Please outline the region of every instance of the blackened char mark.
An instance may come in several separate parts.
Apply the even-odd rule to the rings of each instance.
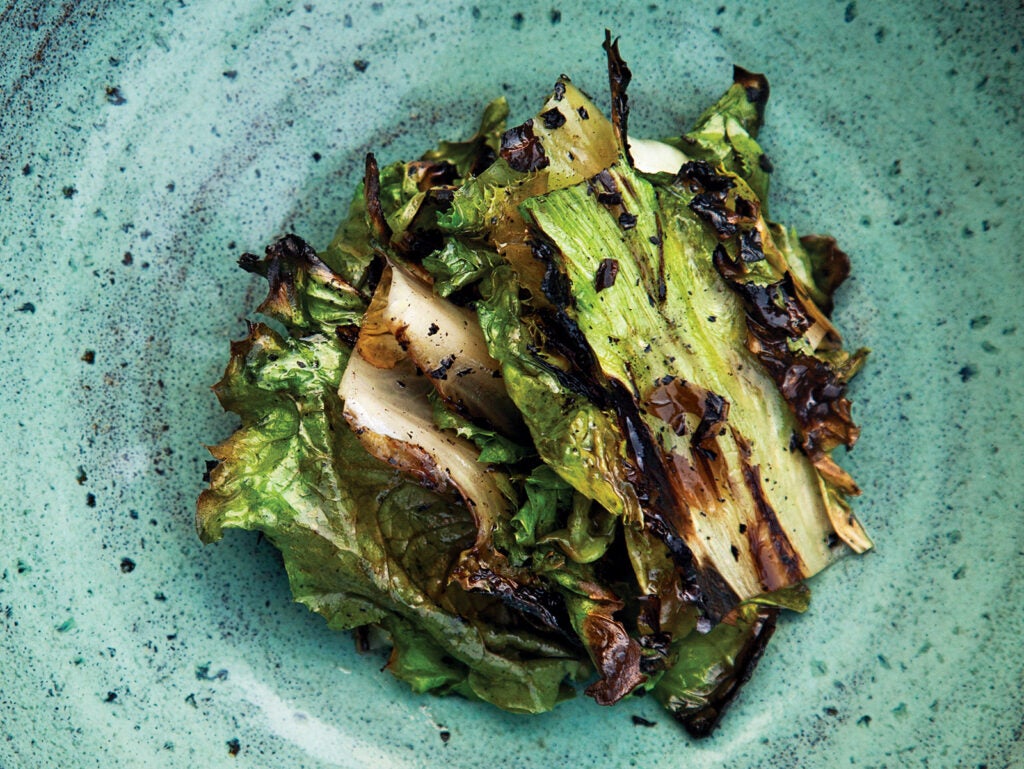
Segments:
[[[535,350],[534,362],[556,378],[563,387],[587,400],[602,410],[608,406],[608,398],[603,383],[603,378],[594,354],[578,324],[562,309],[540,310],[537,315],[544,333],[547,347],[569,362],[568,370],[552,365]]]
[[[664,232],[660,214],[656,213],[655,219],[657,234],[650,238],[650,242],[657,247],[658,251],[657,270],[657,287],[656,292],[658,303],[662,304],[666,301],[667,295],[666,266],[664,243]]]
[[[806,576],[806,569],[802,560],[794,548],[764,490],[760,467],[751,463],[751,444],[734,428],[732,434],[740,451],[741,469],[745,484],[754,502],[755,517],[752,525],[746,526],[746,534],[762,586],[769,592],[796,584]]]
[[[636,627],[639,634],[637,639],[644,652],[640,664],[641,671],[648,674],[656,673],[669,667],[672,638],[671,634],[662,630],[660,617],[662,602],[658,595],[644,595],[637,598],[639,606],[636,619]]]
[[[765,285],[753,283],[744,283],[736,288],[748,305],[750,317],[758,324],[776,333],[783,333],[792,338],[798,338],[812,325],[812,321],[797,298],[791,274],[787,272],[778,282]]]
[[[531,118],[521,125],[509,129],[502,135],[500,147],[500,154],[508,163],[510,167],[519,172],[530,172],[540,170],[547,167],[550,163],[549,158],[545,155],[543,147],[533,130],[533,122]]]
[[[350,349],[354,349],[359,336],[360,326],[353,324],[348,324],[336,327],[335,332],[340,343],[344,346]]]
[[[394,248],[406,261],[419,264],[428,256],[443,248],[445,244],[444,234],[436,228],[424,229],[410,227],[405,230],[397,241],[392,244]]]
[[[757,119],[756,125],[748,127],[748,131],[755,139],[763,121],[765,108],[770,94],[769,82],[763,74],[751,72],[739,66],[734,66],[733,78],[734,83],[744,88],[747,100],[756,107]]]
[[[759,213],[759,204],[747,198],[737,195],[735,195],[734,202],[735,218],[752,222],[756,220]]]
[[[726,282],[742,299],[746,310],[749,347],[775,382],[801,429],[801,447],[816,464],[824,458],[825,453],[839,445],[852,447],[860,433],[852,419],[849,402],[845,397],[846,382],[843,373],[835,369],[826,361],[790,348],[789,342],[798,338],[812,325],[812,321],[797,296],[792,277],[788,272],[776,283],[761,285],[743,282],[744,264],[729,258],[720,244],[713,253],[713,264]]]
[[[814,461],[840,444],[851,448],[859,436],[859,430],[852,419],[850,402],[845,397],[846,382],[828,363],[812,356],[790,350],[784,338],[773,337],[768,330],[751,323],[748,318],[748,328],[758,343],[757,355],[778,386],[803,432],[801,447]]]
[[[758,229],[752,229],[741,233],[739,240],[739,251],[740,259],[745,263],[754,263],[765,259],[761,237]]]
[[[459,178],[457,166],[446,160],[436,161],[420,160],[407,163],[406,172],[409,178],[416,181],[417,190],[425,192],[435,187],[451,185]]]
[[[617,37],[613,42],[610,30],[606,29],[603,47],[607,54],[608,70],[612,109],[612,123],[618,142],[626,156],[628,161],[632,166],[632,160],[627,141],[628,129],[627,129],[629,109],[628,103],[627,88],[632,76],[630,70],[620,55]]]
[[[621,205],[622,199],[615,179],[607,169],[603,169],[590,179],[588,183],[591,189],[597,190],[599,184],[603,192],[598,192],[598,200],[604,204],[609,205]]]
[[[247,272],[261,275],[265,275],[265,265],[256,254],[248,253],[242,254],[238,260],[238,266]]]
[[[702,160],[688,162],[682,165],[677,175],[677,180],[685,185],[694,193],[721,193],[724,201],[724,194],[735,186],[733,179],[726,175],[719,175],[710,164]]]
[[[749,320],[770,331],[772,335],[784,335],[794,339],[802,335],[812,324],[812,320],[798,298],[791,274],[787,272],[779,281],[767,284],[743,281],[746,269],[742,262],[731,259],[723,246],[719,244],[713,251],[712,262],[716,269],[729,285],[743,300]],[[744,247],[741,240],[741,259]]]
[[[694,196],[689,205],[690,209],[713,229],[719,238],[727,238],[735,235],[738,229],[736,212],[729,211],[726,204],[728,191],[736,185],[728,176],[717,174],[707,161],[689,161],[682,166],[677,176],[677,182],[683,184]]]
[[[694,452],[709,460],[717,459],[718,452],[717,438],[723,429],[728,418],[730,403],[723,396],[693,383],[667,374],[645,399],[645,406],[652,414],[668,424],[676,435],[684,435],[686,431],[685,416],[689,414],[696,416],[699,422],[692,435],[691,442]],[[704,480],[713,484],[714,476],[710,475]],[[727,474],[727,469],[723,467],[722,472]],[[713,487],[718,497],[717,488]]]
[[[448,376],[448,372],[454,364],[456,359],[456,355],[449,355],[441,360],[437,368],[425,372],[428,377],[437,380],[447,380]]]
[[[507,607],[517,612],[540,628],[555,632],[577,648],[581,648],[582,644],[573,630],[564,598],[558,593],[540,585],[527,585],[519,584],[509,577],[485,567],[480,567],[466,580],[471,590],[496,595]]]
[[[693,434],[692,441],[695,451],[702,453],[706,458],[713,459],[717,457],[717,446],[716,439],[723,427],[728,417],[730,404],[724,397],[711,391],[706,391],[702,400],[702,411],[699,424]]]
[[[595,286],[597,293],[613,286],[619,271],[619,264],[616,259],[606,258],[601,261],[596,272],[595,279]]]
[[[760,611],[750,638],[734,661],[734,667],[729,678],[710,695],[707,705],[695,712],[675,716],[693,737],[700,738],[709,736],[716,727],[725,711],[742,687],[749,679],[761,658],[776,626],[778,610],[773,608],[765,608]]]
[[[556,106],[540,115],[545,128],[552,130],[556,129],[565,124],[566,118]]]
[[[485,142],[481,142],[468,172],[470,176],[478,176],[490,167],[498,157],[494,150]]]
[[[737,230],[736,225],[730,221],[729,214],[724,205],[724,200],[719,200],[716,193],[700,193],[693,198],[689,205],[690,209],[714,229],[715,233],[721,238],[728,238],[735,234]]]
[[[558,308],[565,309],[571,305],[573,298],[569,281],[560,264],[559,260],[555,260],[556,246],[544,239],[539,233],[535,233],[530,242],[531,252],[534,258],[541,262],[544,266],[544,272],[541,282],[541,290],[547,299]]]
[[[669,466],[669,458],[657,443],[642,418],[638,404],[624,384],[614,379],[608,379],[610,403],[616,413],[628,452],[633,460],[628,476],[644,509],[646,526],[650,533],[666,545],[670,557],[676,567],[684,594],[713,622],[717,622],[737,604],[738,596],[713,567],[698,564],[685,538],[696,536],[683,490],[679,488]]]

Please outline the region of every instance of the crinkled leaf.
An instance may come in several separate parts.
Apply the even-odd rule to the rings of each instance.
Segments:
[[[532,471],[525,481],[526,500],[510,521],[516,542],[522,548],[532,547],[537,544],[538,540],[554,529],[559,519],[559,511],[568,510],[573,498],[573,489],[546,465],[540,465]]]
[[[450,238],[443,248],[423,260],[423,267],[434,277],[434,289],[440,296],[445,297],[481,279],[501,261],[500,254],[490,249],[473,247],[456,238]]]

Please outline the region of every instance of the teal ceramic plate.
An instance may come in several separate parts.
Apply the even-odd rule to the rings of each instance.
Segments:
[[[0,767],[104,766],[455,767],[641,766],[646,767],[1007,767],[1024,765],[1021,637],[1024,599],[1022,290],[1021,13],[1016,4],[829,2],[569,2],[299,2],[15,3],[0,11],[0,383],[4,457],[0,470]],[[481,106],[504,92],[517,119],[529,117],[562,71],[596,96],[604,92],[603,30],[613,27],[634,73],[631,128],[638,136],[678,133],[729,84],[733,62],[767,74],[773,86],[762,140],[774,160],[773,213],[802,231],[831,231],[853,258],[854,276],[841,290],[838,321],[850,343],[875,350],[852,390],[863,439],[843,462],[866,490],[856,508],[878,545],[875,553],[845,561],[814,580],[812,610],[784,619],[758,670],[712,738],[695,743],[648,699],[604,710],[583,696],[541,717],[517,717],[462,700],[415,696],[319,619],[291,601],[277,554],[265,541],[237,532],[205,548],[194,535],[193,512],[211,445],[234,428],[210,391],[263,288],[235,260],[290,230],[323,247],[344,210],[368,149],[387,162],[472,130]]]

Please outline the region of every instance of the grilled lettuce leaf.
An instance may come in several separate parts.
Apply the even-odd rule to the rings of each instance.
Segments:
[[[736,67],[733,86],[686,132],[660,143],[635,139],[629,133],[628,69],[610,35],[605,38],[612,106],[609,119],[563,74],[535,117],[506,131],[507,103],[488,104],[475,135],[464,141],[444,142],[415,160],[379,167],[371,154],[347,216],[323,253],[291,234],[240,264],[267,279],[270,290],[246,339],[232,345],[230,363],[214,391],[242,426],[212,451],[217,462],[198,504],[197,524],[203,541],[217,541],[227,527],[259,530],[281,550],[294,596],[339,630],[379,626],[392,641],[388,669],[418,692],[457,694],[525,714],[549,710],[587,680],[586,693],[603,705],[649,692],[695,736],[709,734],[760,658],[782,611],[808,609],[807,579],[843,555],[872,547],[847,500],[860,489],[831,456],[836,446],[852,447],[858,436],[845,390],[867,353],[846,351],[830,317],[834,292],[849,273],[849,259],[828,236],[800,236],[767,217],[771,166],[756,139],[768,94],[765,77]]]

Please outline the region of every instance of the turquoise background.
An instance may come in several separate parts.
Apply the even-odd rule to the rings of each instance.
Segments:
[[[1022,438],[1024,359],[1021,97],[1023,11],[1017,3],[731,2],[584,3],[558,0],[464,3],[83,2],[60,5],[15,2],[0,11],[0,421],[4,455],[0,470],[0,758],[1,769],[110,766],[453,767],[641,766],[646,767],[1018,767],[1024,765]],[[416,154],[439,138],[468,135],[486,101],[504,92],[518,121],[532,114],[562,71],[604,103],[603,28],[612,27],[633,70],[631,130],[640,137],[680,132],[729,84],[733,62],[767,74],[773,87],[762,140],[774,163],[772,215],[802,230],[832,232],[853,258],[854,275],[840,292],[838,321],[850,343],[875,350],[852,390],[863,439],[843,462],[866,490],[856,509],[878,545],[874,553],[842,563],[815,579],[812,611],[783,621],[757,672],[712,739],[695,743],[649,700],[603,710],[583,696],[543,717],[516,717],[464,701],[414,696],[315,616],[291,602],[278,556],[267,543],[241,532],[203,548],[191,523],[210,445],[234,427],[209,390],[264,287],[234,266],[238,257],[291,230],[323,247],[343,212],[367,150],[386,161]],[[633,725],[631,714],[657,722],[651,729]]]

